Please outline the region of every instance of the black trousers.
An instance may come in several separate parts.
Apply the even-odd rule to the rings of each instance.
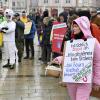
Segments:
[[[50,62],[51,56],[51,45],[43,45],[42,48],[42,61],[46,63],[49,62]]]
[[[34,48],[33,39],[25,39],[25,43],[26,51],[26,56],[29,57],[30,55],[30,51],[31,53],[31,57],[34,57]]]

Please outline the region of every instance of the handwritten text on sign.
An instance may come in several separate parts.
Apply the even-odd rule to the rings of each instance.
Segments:
[[[92,64],[93,59],[93,55],[94,49],[95,39],[93,38],[91,39],[86,40],[88,41],[80,40],[75,40],[72,42],[68,41],[66,44],[65,53],[64,60],[63,75],[63,80],[64,82],[79,83],[91,83],[92,79],[92,68],[93,62]]]
[[[32,25],[32,22],[27,22],[26,24],[25,22],[25,27],[24,34],[26,35],[30,34],[31,29]]]

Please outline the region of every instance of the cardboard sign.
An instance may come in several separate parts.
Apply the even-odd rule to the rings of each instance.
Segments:
[[[67,26],[66,23],[58,23],[60,24],[56,23],[58,24],[53,25],[53,30],[52,28],[53,32],[52,45],[52,52],[61,53],[61,50],[62,42],[67,30]]]
[[[32,26],[32,22],[27,22],[26,24],[25,22],[25,27],[24,34],[26,35],[30,34],[30,31]]]
[[[63,82],[76,83],[91,83],[92,81],[92,75],[93,59],[94,48],[95,42],[95,38],[91,38],[93,39],[89,39],[86,41],[82,40],[78,39],[80,40],[75,40],[72,42],[68,41],[66,44],[65,51],[64,60],[63,75]]]

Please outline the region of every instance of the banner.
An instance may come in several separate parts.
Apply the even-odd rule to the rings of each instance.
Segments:
[[[52,32],[53,30],[52,35],[53,33],[52,42],[52,52],[61,53],[61,50],[62,42],[67,30],[67,26],[66,23],[58,23],[54,25],[53,24]]]
[[[30,31],[32,26],[32,22],[27,22],[26,24],[25,22],[25,26],[24,35],[26,35],[30,34]]]
[[[91,38],[93,39],[89,39],[86,41],[82,40],[78,39],[80,40],[75,40],[72,42],[68,41],[66,44],[65,51],[64,59],[63,74],[63,82],[76,83],[91,83],[92,81],[92,75],[93,59],[94,48],[95,42],[95,38]]]

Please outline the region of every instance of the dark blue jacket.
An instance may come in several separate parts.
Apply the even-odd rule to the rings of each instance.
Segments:
[[[27,35],[25,35],[25,39],[34,39],[35,34],[36,30],[36,27],[34,21],[32,21],[32,26],[29,34]]]

